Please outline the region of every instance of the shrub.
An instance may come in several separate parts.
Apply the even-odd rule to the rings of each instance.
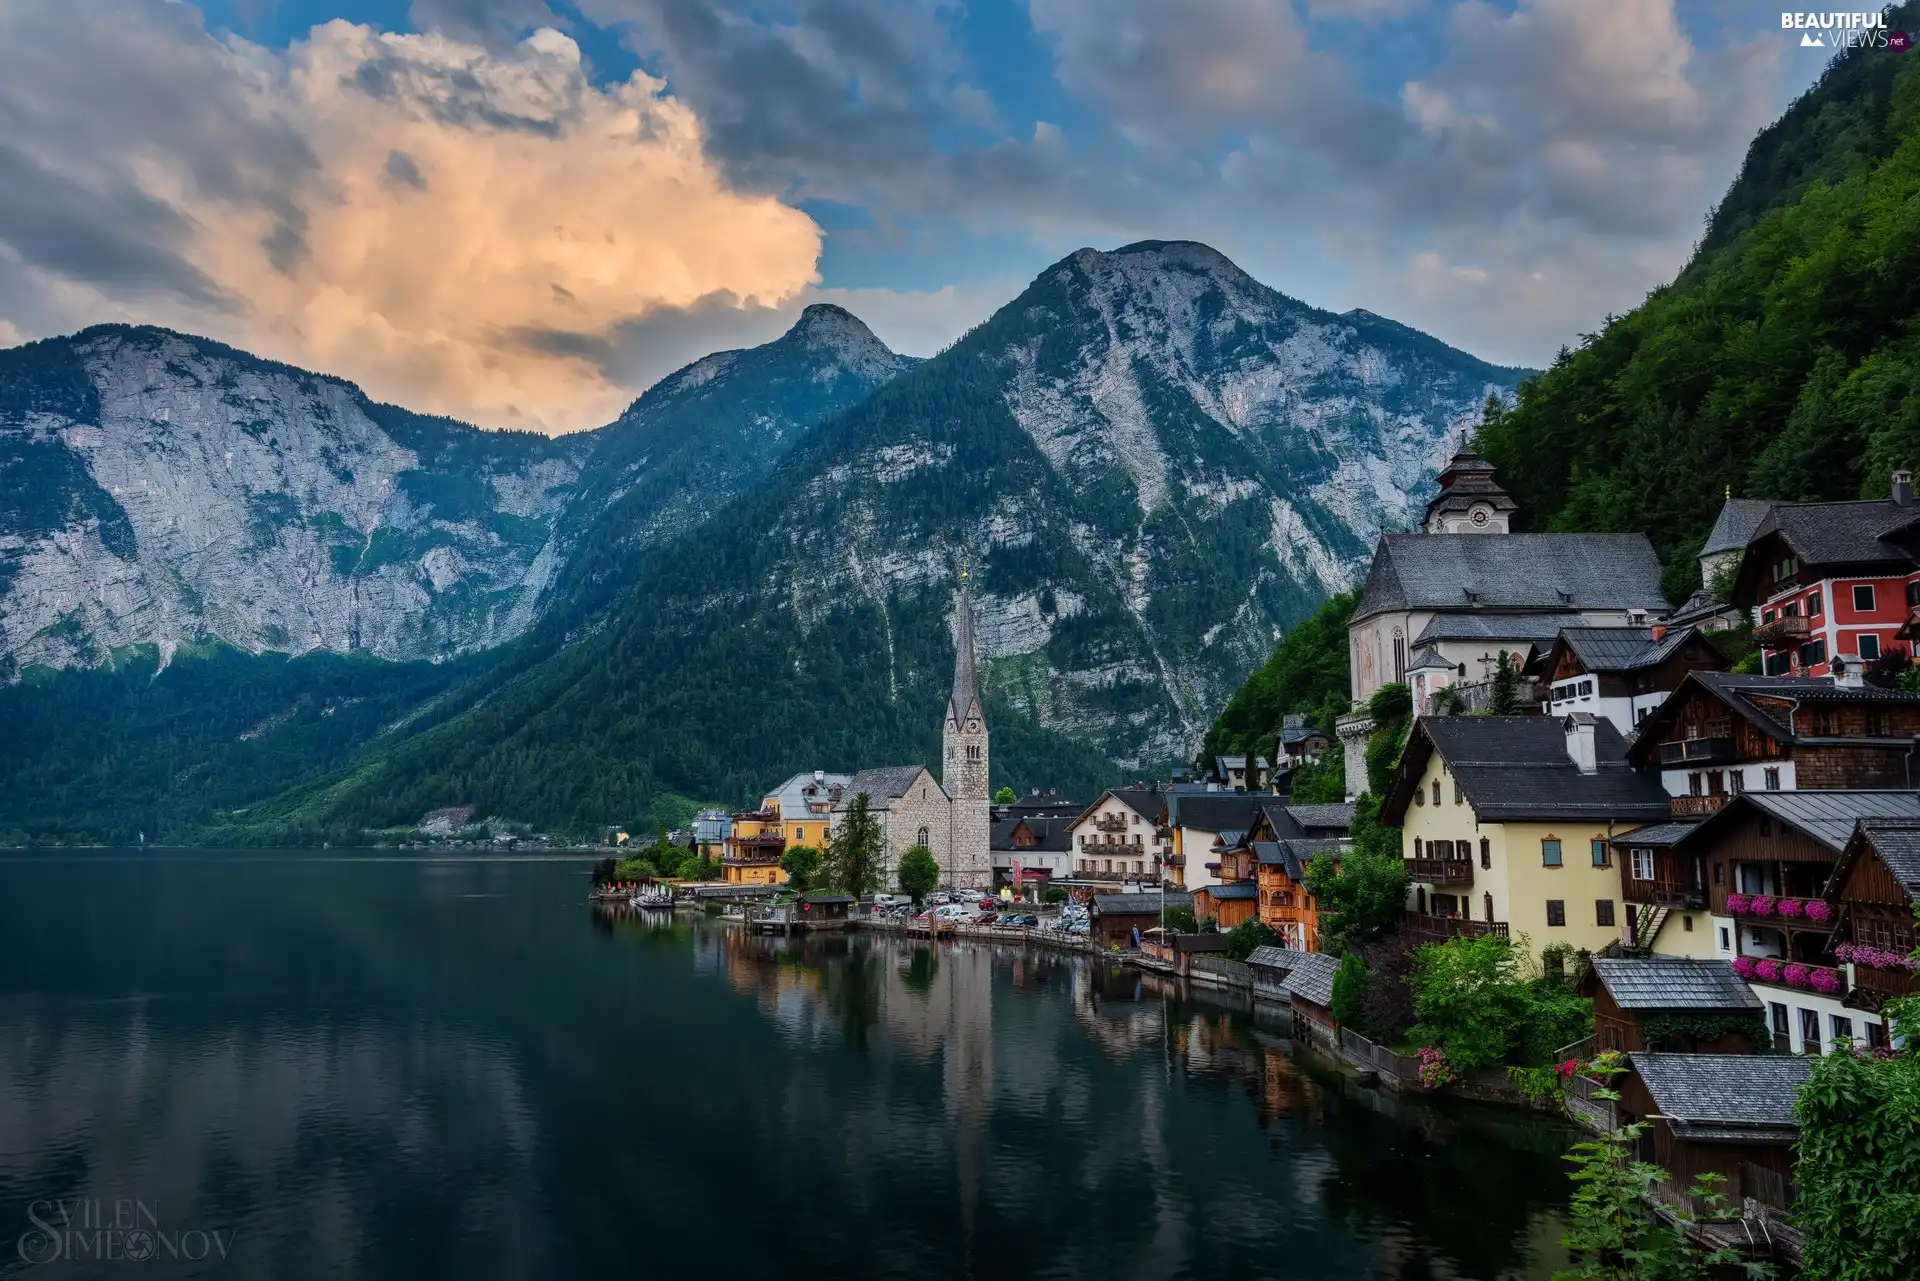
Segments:
[[[1529,993],[1510,939],[1490,936],[1453,938],[1443,944],[1423,946],[1416,955],[1411,981],[1416,1019],[1414,1036],[1440,1049],[1457,1070],[1467,1071],[1504,1062],[1521,1036],[1529,1015]]]
[[[1365,1005],[1369,986],[1369,975],[1362,957],[1356,952],[1349,952],[1342,959],[1333,981],[1331,1012],[1341,1025],[1366,1031]]]
[[[1806,1236],[1802,1277],[1809,1281],[1892,1281],[1920,1276],[1920,1127],[1920,1055],[1911,1052],[1884,1057],[1842,1052],[1818,1057],[1794,1108],[1800,1134],[1795,1177],[1800,1189],[1795,1220]]]
[[[1270,927],[1257,919],[1250,919],[1232,928],[1228,933],[1229,942],[1228,955],[1235,961],[1245,961],[1254,949],[1261,946],[1278,945],[1279,937]]]

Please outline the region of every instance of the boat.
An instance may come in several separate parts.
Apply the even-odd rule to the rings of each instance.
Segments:
[[[641,887],[634,891],[630,900],[631,906],[643,908],[672,908],[676,900],[676,893],[669,887],[653,885]]]

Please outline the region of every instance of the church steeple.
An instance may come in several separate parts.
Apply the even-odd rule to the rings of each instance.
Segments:
[[[951,863],[947,870],[952,884],[971,887],[987,887],[991,881],[989,778],[990,737],[979,687],[974,622],[965,566],[960,568],[954,625],[956,659],[947,712],[942,729],[943,750],[942,787],[949,798],[952,829],[949,844]]]
[[[956,660],[948,711],[948,720],[957,727],[965,725],[969,718],[984,723],[984,710],[981,704],[977,679],[973,619],[965,567],[960,570],[960,585],[955,629]]]
[[[1457,451],[1437,477],[1439,491],[1427,507],[1422,527],[1424,533],[1509,533],[1510,514],[1519,504],[1494,480],[1494,468],[1486,459],[1472,451],[1467,435],[1463,429]]]

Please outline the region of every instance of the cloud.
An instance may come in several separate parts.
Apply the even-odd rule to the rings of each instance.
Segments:
[[[633,391],[608,379],[606,354],[624,324],[725,293],[749,308],[795,300],[814,281],[821,234],[809,218],[770,195],[733,189],[708,157],[694,112],[644,73],[603,89],[588,83],[574,41],[550,29],[498,51],[436,35],[394,36],[335,20],[280,53],[209,38],[184,6],[127,0],[78,7],[20,0],[0,17],[0,248],[18,265],[16,279],[0,292],[0,315],[23,330],[42,333],[91,320],[136,317],[209,333],[261,353],[354,378],[376,396],[489,424],[564,430],[607,422]],[[71,68],[91,68],[88,92],[73,92]]]

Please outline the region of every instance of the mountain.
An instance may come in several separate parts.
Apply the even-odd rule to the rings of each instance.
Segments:
[[[1336,317],[1275,293],[1204,245],[1155,242],[1069,256],[948,351],[903,373],[796,445],[771,484],[751,487],[710,521],[650,552],[620,613],[604,627],[499,691],[485,706],[304,796],[284,812],[306,823],[408,824],[428,809],[453,802],[558,825],[642,807],[654,790],[741,796],[786,771],[936,758],[939,700],[953,661],[951,603],[961,565],[970,571],[995,731],[994,783],[1095,787],[1116,773],[1185,757],[1219,705],[1285,629],[1350,582],[1384,522],[1409,523],[1446,433],[1519,378],[1365,312]]]
[[[1675,280],[1556,360],[1549,370],[1521,387],[1515,406],[1481,427],[1477,443],[1520,504],[1519,518],[1528,528],[1648,532],[1663,558],[1667,594],[1681,600],[1700,582],[1695,557],[1726,495],[1795,501],[1884,496],[1893,469],[1920,464],[1920,64],[1886,49],[1857,47],[1837,56],[1818,83],[1757,137],[1697,253]],[[1920,28],[1920,4],[1889,10],[1890,30]]]
[[[563,595],[576,622],[624,584],[634,555],[658,538],[690,527],[765,474],[804,432],[912,363],[888,351],[860,322],[838,307],[811,306],[783,338],[754,349],[713,354],[661,382],[606,429],[564,438],[489,431],[372,402],[350,383],[258,359],[219,344],[157,329],[108,326],[0,352],[0,665],[95,666],[127,646],[154,645],[163,654],[210,639],[247,652],[365,651],[392,661],[435,660],[499,645],[524,633]]]

